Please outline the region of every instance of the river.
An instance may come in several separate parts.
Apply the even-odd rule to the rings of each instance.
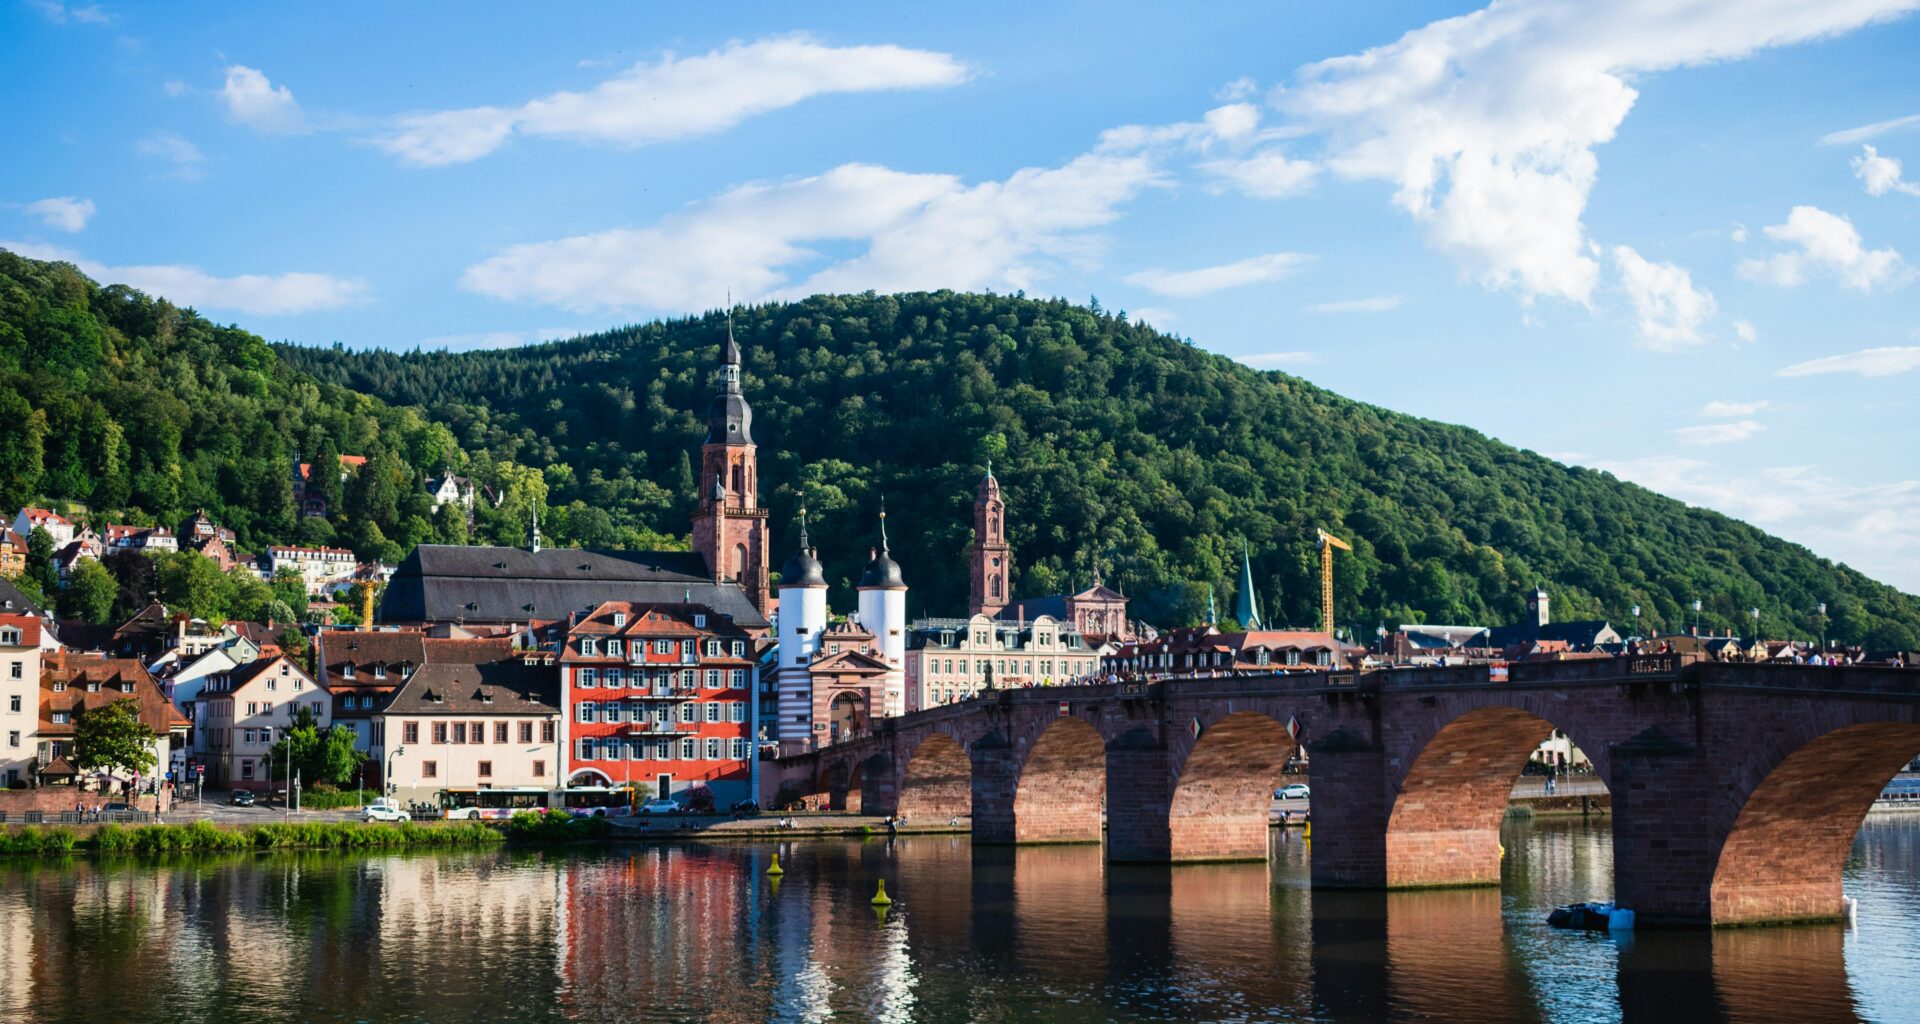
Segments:
[[[772,845],[638,846],[552,853],[503,850],[386,855],[292,854],[189,859],[164,864],[0,863],[0,1019],[8,1022],[347,1021],[1373,1021],[1920,1021],[1920,815],[1870,819],[1857,840],[1846,887],[1861,903],[1858,925],[1643,933],[1629,940],[1549,930],[1542,921],[1552,905],[1609,894],[1610,850],[1605,821],[1510,822],[1504,888],[1381,894],[1311,892],[1304,841],[1276,833],[1271,864],[1109,868],[1096,847],[972,848],[963,837],[790,844],[779,851],[786,870],[777,887],[764,875]],[[881,878],[897,902],[882,920],[867,903]]]

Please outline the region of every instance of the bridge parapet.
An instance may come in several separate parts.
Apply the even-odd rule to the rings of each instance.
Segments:
[[[1886,665],[1825,666],[1761,663],[1737,663],[1703,662],[1694,670],[1702,687],[1816,693],[1841,696],[1852,694],[1880,699],[1893,698],[1920,702],[1920,669]]]

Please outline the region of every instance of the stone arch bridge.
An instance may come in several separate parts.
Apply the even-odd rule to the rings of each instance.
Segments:
[[[1501,680],[1486,665],[1353,673],[1316,673],[1000,691],[976,700],[875,722],[873,731],[847,742],[774,762],[763,775],[769,795],[783,785],[828,797],[834,807],[936,820],[969,815],[976,843],[1101,842],[1116,863],[1265,858],[1270,795],[1299,746],[1306,747],[1313,795],[1312,878],[1315,887],[1378,888],[1499,884],[1499,829],[1511,789],[1531,751],[1556,728],[1586,752],[1611,792],[1615,897],[1648,924],[1724,924],[1833,918],[1842,914],[1841,871],[1859,823],[1886,782],[1920,752],[1920,672],[1897,668],[1702,663],[1675,654],[1511,665]]]

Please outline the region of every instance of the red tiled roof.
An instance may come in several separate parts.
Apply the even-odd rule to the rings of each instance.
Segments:
[[[40,730],[42,735],[72,735],[74,727],[71,713],[109,705],[127,699],[138,700],[141,721],[159,736],[190,724],[164,695],[138,659],[126,659],[59,651],[45,655],[41,677]],[[56,710],[69,712],[68,722],[54,725],[51,716]],[[89,683],[99,683],[98,691],[89,691]],[[64,690],[55,691],[55,684],[64,684]]]
[[[26,647],[37,647],[41,641],[41,619],[33,615],[15,614],[0,614],[0,626],[20,628],[21,634],[19,646]]]

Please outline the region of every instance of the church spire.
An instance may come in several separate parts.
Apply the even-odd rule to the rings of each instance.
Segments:
[[[540,551],[540,536],[538,522],[538,514],[539,506],[537,502],[533,505],[528,537],[529,551],[536,554]]]
[[[1250,562],[1250,550],[1243,544],[1243,560],[1236,614],[1243,629],[1249,631],[1262,629]]]

